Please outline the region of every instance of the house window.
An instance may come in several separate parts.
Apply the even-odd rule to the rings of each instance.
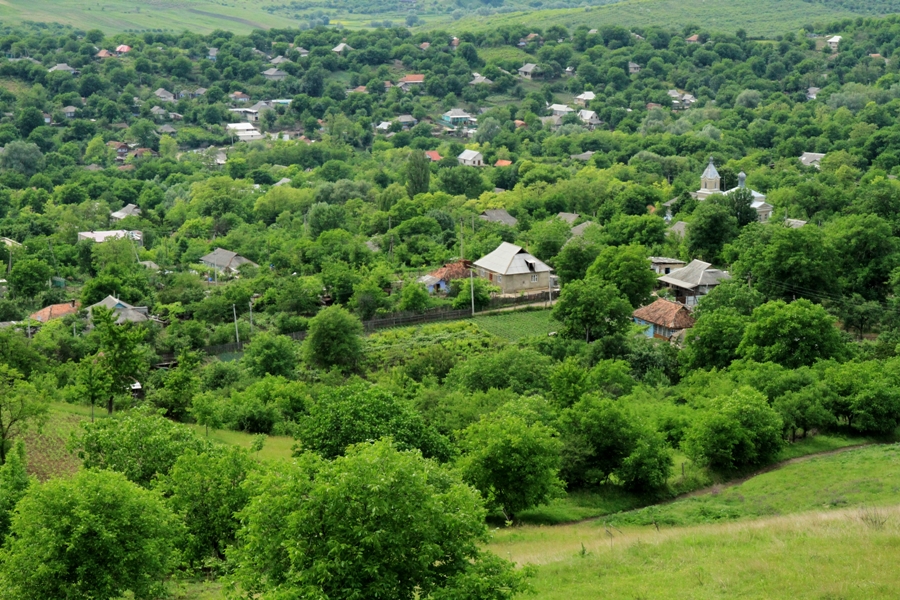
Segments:
[[[665,270],[665,274],[668,275],[671,271],[672,270],[668,267],[666,267]]]
[[[536,274],[532,274],[531,277],[531,282],[534,283],[538,282],[538,275]]]
[[[497,277],[497,281],[498,283],[502,283],[502,275],[498,275]]]

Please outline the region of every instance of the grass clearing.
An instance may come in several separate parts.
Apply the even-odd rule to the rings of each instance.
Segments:
[[[492,334],[510,341],[515,341],[529,336],[546,335],[558,329],[559,324],[551,318],[551,312],[547,310],[518,310],[471,318],[469,320],[480,328]]]

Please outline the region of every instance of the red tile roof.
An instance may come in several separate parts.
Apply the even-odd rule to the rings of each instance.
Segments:
[[[498,159],[494,164],[495,167],[504,167],[513,165],[512,161],[508,160]]]
[[[448,264],[428,274],[440,280],[446,281],[450,281],[459,279],[463,279],[469,276],[469,270],[472,266],[472,262],[467,260],[463,260]]]
[[[76,313],[81,307],[81,301],[74,300],[65,303],[50,305],[30,315],[30,318],[40,322],[45,323],[54,318],[60,318],[70,314]]]
[[[430,158],[433,162],[436,162],[442,160],[442,158],[440,154],[436,151],[425,151],[425,155]]]
[[[398,83],[424,83],[425,74],[409,74],[401,78]]]
[[[633,312],[633,316],[646,322],[675,330],[687,329],[693,327],[695,320],[691,315],[689,310],[683,304],[660,298],[651,304],[640,308]]]

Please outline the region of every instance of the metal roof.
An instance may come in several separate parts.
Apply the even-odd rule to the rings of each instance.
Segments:
[[[692,289],[701,286],[717,285],[722,279],[730,279],[730,275],[726,272],[713,268],[711,264],[695,259],[685,267],[673,271],[666,275],[659,277],[658,280],[681,288]]]
[[[708,165],[702,175],[702,178],[707,179],[719,179],[720,176],[715,167],[713,158],[710,157]]]
[[[550,267],[518,246],[504,241],[497,249],[475,262],[474,266],[503,275],[511,275],[533,273],[552,272]]]

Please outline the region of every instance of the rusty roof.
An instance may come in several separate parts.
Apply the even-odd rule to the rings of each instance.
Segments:
[[[54,318],[59,318],[76,313],[80,310],[82,302],[75,300],[64,303],[55,304],[45,307],[38,311],[30,315],[30,318],[40,322],[45,323]]]
[[[640,308],[633,312],[633,316],[646,322],[661,326],[670,329],[678,330],[693,327],[695,320],[691,315],[689,310],[682,304],[661,298],[651,304]]]
[[[469,277],[469,270],[472,266],[472,262],[467,260],[463,260],[447,264],[440,268],[428,274],[442,281],[450,281]]]

